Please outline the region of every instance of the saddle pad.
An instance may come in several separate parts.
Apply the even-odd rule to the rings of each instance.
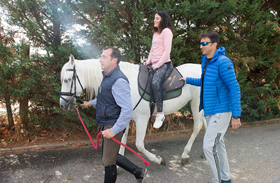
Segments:
[[[178,80],[183,77],[179,71],[175,68],[173,68],[172,72],[170,74],[164,82],[161,87],[162,87],[164,93],[165,92],[170,92],[174,90],[176,90],[183,87],[185,83],[183,80]]]
[[[162,87],[164,93],[167,93],[172,91],[177,90],[183,87],[185,83],[184,82],[179,80],[182,76],[183,77],[179,71],[175,68],[174,67],[172,71],[170,74],[164,82],[161,87]],[[148,66],[147,66],[140,64],[138,78],[138,84],[140,89],[138,89],[141,95],[140,88],[144,92],[146,87],[146,93],[147,95],[151,95],[152,93],[151,80],[152,82],[152,74],[149,75],[149,69]],[[178,96],[178,91],[174,93],[177,93]],[[179,93],[180,93],[179,95],[181,94],[181,90]],[[150,73],[154,73],[152,72],[150,72]],[[148,80],[149,78],[149,82]],[[147,83],[148,81],[148,85]],[[174,98],[173,96],[172,98]]]
[[[175,98],[181,95],[182,91],[182,88],[179,88],[179,89],[171,91],[167,93],[164,93],[163,96],[163,100],[166,100]],[[150,98],[152,97],[148,94],[146,92],[143,97],[144,100],[149,101],[153,101],[155,100]],[[138,89],[141,96],[142,96],[142,95],[144,92],[145,91],[141,89],[139,85]]]
[[[147,89],[146,90],[146,93],[150,95],[151,93],[152,95],[152,90],[151,83],[153,75],[153,72],[150,73],[150,77],[149,74],[149,70],[148,66],[147,66],[140,64],[138,65],[140,65],[139,69],[138,80],[138,86],[143,90]],[[148,80],[149,78],[149,82]],[[147,83],[148,81],[148,85]]]

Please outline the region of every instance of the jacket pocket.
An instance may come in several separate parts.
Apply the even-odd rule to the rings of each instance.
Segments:
[[[218,102],[220,103],[219,94],[218,87],[216,85],[216,90]]]
[[[107,116],[106,111],[106,106],[102,105],[101,105],[100,104],[96,106],[96,116],[100,118],[106,118],[107,117],[106,114]]]

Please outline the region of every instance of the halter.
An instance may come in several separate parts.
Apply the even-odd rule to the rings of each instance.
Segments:
[[[67,102],[68,104],[74,101],[72,100],[75,98],[77,101],[79,98],[80,97],[76,95],[76,77],[78,81],[82,90],[84,90],[83,86],[82,85],[76,72],[75,65],[74,65],[73,69],[68,69],[65,71],[73,71],[73,73],[71,85],[70,92],[60,92],[60,98]],[[70,100],[66,100],[63,96],[62,98],[63,94],[65,96],[69,96],[71,97]],[[71,92],[72,90],[74,84],[74,93]]]

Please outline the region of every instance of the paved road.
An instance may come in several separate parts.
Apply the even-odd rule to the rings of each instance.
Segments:
[[[101,150],[96,150],[91,146],[83,146],[81,147],[73,147],[45,150],[29,151],[17,153],[0,154],[0,182],[11,183],[55,183],[70,182],[85,183],[90,182],[103,183],[103,169],[101,162]],[[226,135],[226,142],[231,172],[231,177],[234,182],[246,183],[250,182],[259,183],[276,183],[280,182],[280,122],[250,127],[243,127],[237,130],[229,130]],[[200,133],[193,146],[190,156],[190,163],[181,167],[180,160],[180,156],[185,145],[190,135],[176,136],[158,139],[150,139],[145,141],[147,149],[165,158],[167,165],[163,166],[152,163],[148,166],[148,173],[145,182],[154,183],[207,183],[211,180],[209,167],[207,161],[201,158],[202,150],[202,141],[204,133]],[[136,181],[133,176],[119,168],[118,173],[117,183],[132,183]],[[141,166],[145,166],[140,159],[130,152],[126,151],[126,156],[135,163]],[[134,149],[136,149],[132,142],[127,144]]]

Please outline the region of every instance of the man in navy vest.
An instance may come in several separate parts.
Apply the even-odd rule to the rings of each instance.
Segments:
[[[141,183],[148,169],[140,168],[118,153],[120,145],[111,139],[113,137],[120,141],[122,137],[124,130],[131,119],[133,111],[133,108],[131,99],[129,82],[126,76],[123,74],[118,65],[121,59],[121,55],[119,49],[112,47],[105,47],[102,53],[100,60],[103,77],[103,81],[99,87],[97,98],[88,102],[84,102],[81,106],[85,107],[96,106],[96,118],[98,125],[98,132],[102,131],[102,163],[105,168],[105,174],[104,183],[116,183],[117,173],[116,164],[134,175],[138,183]]]
[[[212,176],[212,183],[231,183],[230,173],[226,150],[224,142],[224,137],[231,119],[233,129],[236,129],[241,126],[240,117],[241,113],[240,94],[241,94],[239,85],[237,81],[233,63],[229,58],[225,56],[225,47],[219,47],[219,35],[215,32],[208,32],[199,36],[200,43],[200,47],[204,56],[202,57],[201,61],[202,73],[201,78],[182,78],[179,80],[185,80],[187,85],[189,84],[201,87],[200,100],[200,105],[199,110],[204,109],[204,113],[206,117],[207,125],[207,130],[206,130],[203,142],[203,150],[210,167]]]

